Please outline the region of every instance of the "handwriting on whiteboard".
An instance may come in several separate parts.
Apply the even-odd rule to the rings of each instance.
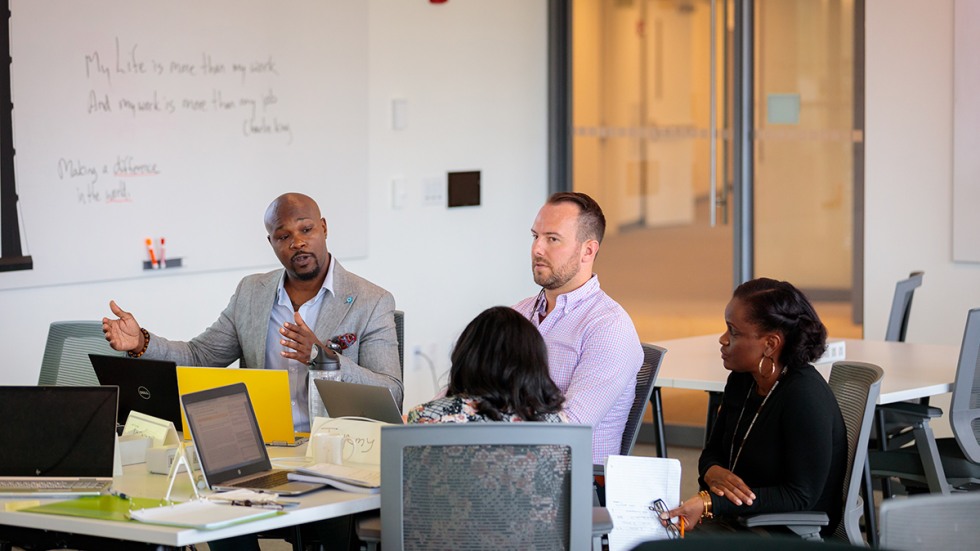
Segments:
[[[131,118],[166,117],[184,114],[227,118],[229,130],[245,138],[258,137],[278,137],[291,145],[293,138],[292,123],[276,111],[280,100],[273,85],[280,74],[280,65],[272,55],[259,59],[238,60],[224,59],[203,51],[197,59],[168,59],[137,43],[123,44],[117,36],[112,51],[93,50],[81,55],[80,61],[89,86],[84,101],[86,115],[103,117],[122,116]]]

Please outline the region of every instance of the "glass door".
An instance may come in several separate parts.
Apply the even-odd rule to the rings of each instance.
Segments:
[[[860,336],[860,327],[852,321],[854,250],[855,175],[863,170],[854,152],[862,137],[855,109],[860,70],[856,69],[855,8],[855,0],[571,0],[571,187],[594,196],[607,214],[607,232],[595,265],[603,288],[630,313],[643,342],[723,332],[723,312],[739,273],[787,279],[807,291],[835,336]],[[751,212],[735,212],[733,148],[736,31],[753,37],[751,142],[753,169],[748,178]],[[665,417],[670,424],[704,427],[704,393],[664,389]],[[751,242],[738,245],[750,249],[748,268],[736,266],[736,234],[732,226],[736,217],[749,221]],[[737,28],[736,7],[752,9],[754,29]]]
[[[790,281],[808,293],[833,337],[862,337],[860,319],[861,261],[854,245],[860,243],[860,199],[862,195],[863,108],[861,56],[863,4],[850,0],[822,1],[805,0],[755,0],[754,85],[754,274]]]
[[[728,143],[719,129],[713,158],[711,148],[712,127],[722,129],[726,118],[726,36],[723,1],[716,4],[715,38],[712,42],[712,0],[574,0],[572,12],[572,178],[575,190],[589,193],[602,205],[607,218],[607,231],[596,265],[603,289],[628,309],[644,342],[717,332],[723,326],[722,313],[732,290],[732,241],[731,210],[724,200],[729,196]]]

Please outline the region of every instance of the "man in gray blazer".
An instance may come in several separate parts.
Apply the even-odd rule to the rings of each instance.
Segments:
[[[339,365],[342,381],[389,387],[400,408],[403,394],[394,317],[394,298],[389,292],[345,270],[326,248],[327,226],[315,201],[306,195],[287,192],[269,205],[264,218],[269,242],[284,268],[267,273],[247,276],[239,284],[227,307],[213,324],[201,334],[187,342],[167,340],[142,328],[131,314],[110,301],[110,308],[117,319],[103,318],[103,330],[111,347],[135,357],[170,360],[180,365],[224,367],[239,359],[242,368],[289,370],[294,424],[297,431],[309,431],[308,400],[308,366],[313,362]]]

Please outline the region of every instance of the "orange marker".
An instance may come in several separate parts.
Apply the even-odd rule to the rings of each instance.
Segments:
[[[685,525],[686,527],[685,517],[681,516],[680,521],[680,537],[682,540],[685,536]]]
[[[151,238],[146,238],[146,245],[152,268],[158,270],[159,266],[154,252]]]

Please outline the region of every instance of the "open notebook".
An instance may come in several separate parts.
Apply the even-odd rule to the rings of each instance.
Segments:
[[[112,482],[118,390],[116,386],[0,386],[0,466],[0,496],[59,497],[87,495],[96,495],[107,490]]]
[[[669,509],[680,505],[681,466],[678,459],[612,455],[607,458],[605,472],[606,507],[612,518],[614,527],[609,536],[609,551],[629,550],[645,541],[668,538],[667,530],[660,523],[658,513],[649,509],[656,499],[662,499]]]

